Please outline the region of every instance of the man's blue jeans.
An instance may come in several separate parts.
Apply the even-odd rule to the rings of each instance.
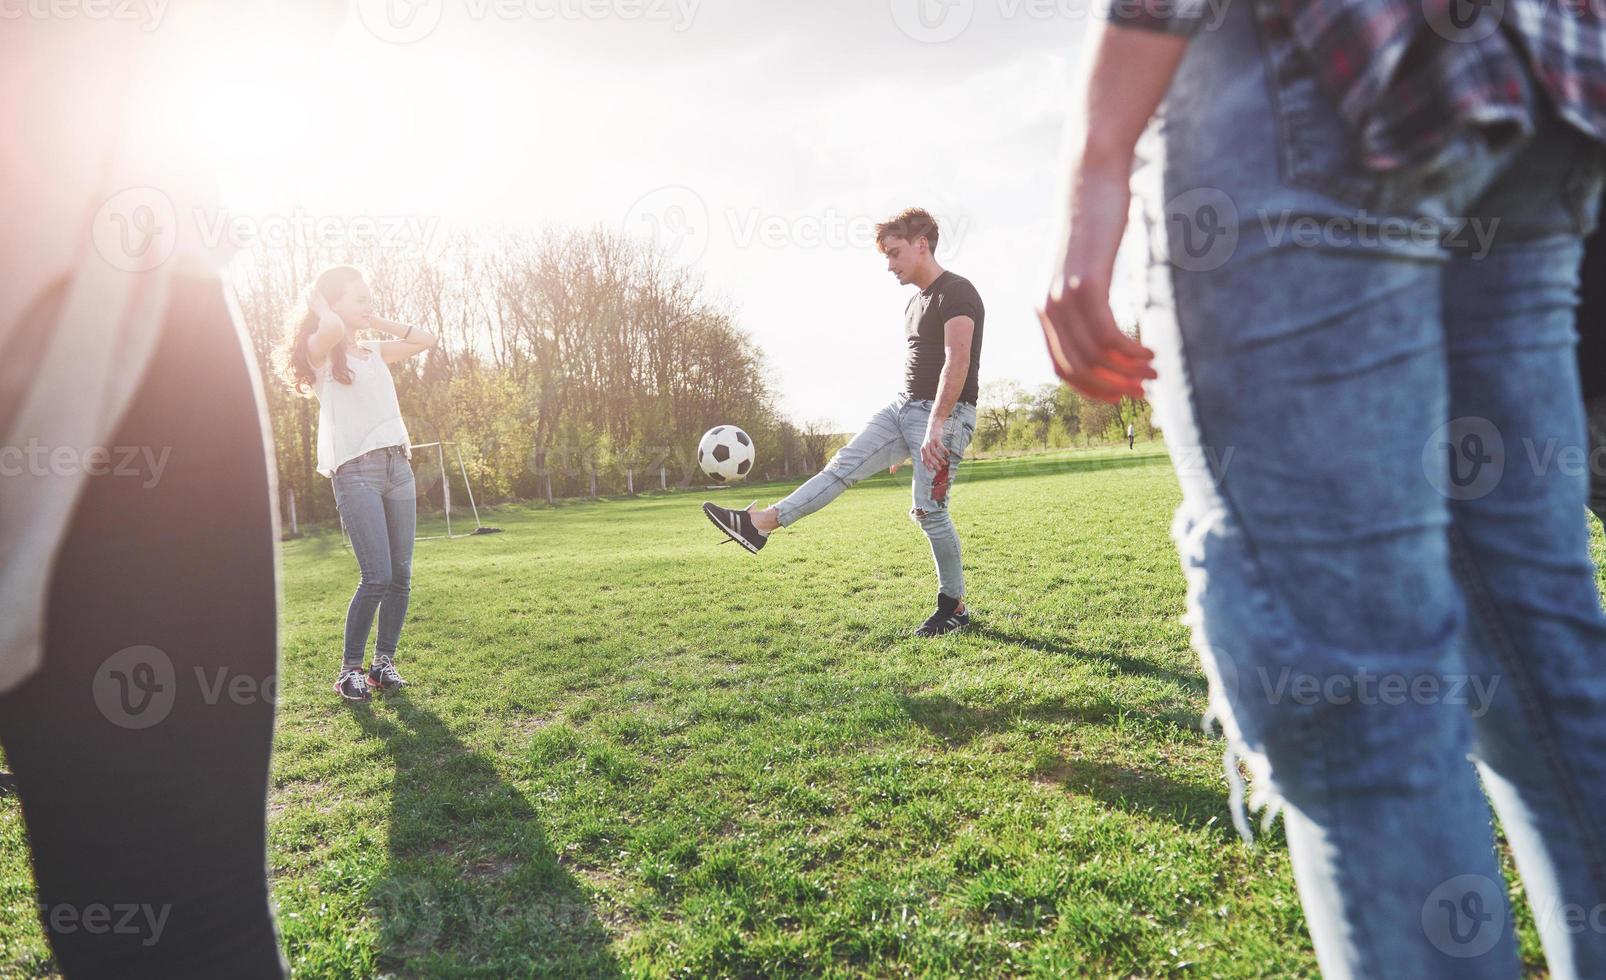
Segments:
[[[940,593],[961,599],[965,593],[960,541],[948,509],[953,481],[964,453],[975,433],[976,406],[957,403],[944,427],[944,442],[950,453],[950,462],[934,472],[923,463],[919,451],[933,407],[932,400],[911,400],[903,394],[872,417],[863,429],[833,457],[824,469],[776,505],[781,525],[786,527],[826,506],[851,485],[880,471],[912,459],[914,464],[912,517],[927,535],[937,570]]]
[[[410,598],[410,576],[416,528],[416,489],[411,465],[400,446],[373,451],[340,466],[333,479],[334,496],[361,570],[361,580],[348,608],[342,669],[354,669],[363,666],[366,643],[378,612],[377,657],[395,657]]]
[[[1555,977],[1606,977],[1606,629],[1587,545],[1585,425],[1573,351],[1578,260],[1600,193],[1603,154],[1531,96],[1543,125],[1499,144],[1469,133],[1431,163],[1383,178],[1357,167],[1349,133],[1290,40],[1259,29],[1253,3],[1241,3],[1191,41],[1165,103],[1151,214],[1162,229],[1142,331],[1161,377],[1150,389],[1185,495],[1173,529],[1188,582],[1189,619],[1210,685],[1211,712],[1229,736],[1228,775],[1238,797],[1237,758],[1250,764],[1257,802],[1283,807],[1296,878],[1323,973],[1330,977],[1516,977],[1514,932],[1484,790],[1500,814]]]

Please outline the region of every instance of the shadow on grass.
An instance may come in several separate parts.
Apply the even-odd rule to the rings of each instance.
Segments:
[[[1090,797],[1113,809],[1164,819],[1179,826],[1198,830],[1217,829],[1225,836],[1237,839],[1231,821],[1229,797],[1224,787],[1207,787],[1177,781],[1153,772],[1134,769],[1090,759],[1061,759],[1038,769],[1038,778],[1059,785],[1074,795]]]
[[[947,743],[963,745],[983,735],[1012,731],[1023,726],[1066,724],[1100,725],[1153,731],[1157,729],[1179,729],[1191,732],[1198,732],[1198,714],[1190,710],[1172,710],[1156,713],[1129,708],[1107,694],[1088,704],[1047,703],[993,707],[964,704],[946,696],[917,694],[900,697],[901,705],[911,720]]]
[[[1202,696],[1207,692],[1207,683],[1202,673],[1185,673],[1138,658],[1122,654],[1087,650],[1051,638],[1014,633],[1000,629],[978,619],[970,633],[1003,644],[1031,649],[1080,662],[1101,662],[1110,664],[1122,674],[1152,677],[1168,681]]]
[[[353,711],[366,736],[382,740],[395,762],[387,874],[374,887],[370,900],[381,920],[380,969],[405,975],[617,977],[623,975],[612,953],[610,937],[594,913],[579,882],[560,865],[537,816],[517,789],[505,782],[486,758],[462,744],[436,715],[401,695]]]

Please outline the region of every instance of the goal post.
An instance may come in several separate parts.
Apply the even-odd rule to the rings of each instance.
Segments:
[[[482,523],[459,443],[444,440],[422,444],[414,444],[412,448],[415,454],[431,450],[440,476],[442,501],[445,523],[445,535],[418,536],[416,540],[450,539],[494,532],[499,529],[488,528]],[[466,496],[474,524],[474,530],[461,533],[454,533],[452,520],[454,487],[453,482],[454,472],[461,480],[462,493]]]

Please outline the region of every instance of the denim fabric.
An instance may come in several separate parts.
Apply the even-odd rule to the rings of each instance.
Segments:
[[[1587,445],[1572,339],[1578,263],[1602,182],[1602,153],[1528,93],[1543,123],[1532,137],[1494,147],[1468,138],[1442,169],[1381,179],[1359,168],[1347,132],[1286,39],[1259,36],[1248,3],[1191,42],[1165,102],[1158,163],[1163,226],[1143,328],[1161,377],[1149,389],[1185,494],[1173,528],[1188,583],[1189,620],[1210,686],[1211,715],[1225,727],[1236,822],[1241,757],[1253,772],[1257,803],[1284,810],[1295,876],[1325,976],[1516,977],[1513,927],[1479,773],[1502,818],[1555,977],[1606,977],[1606,628],[1587,547],[1585,472],[1562,462]]]
[[[820,472],[776,505],[781,525],[786,527],[826,506],[848,488],[866,477],[912,459],[914,467],[911,515],[925,533],[931,545],[941,593],[960,599],[965,591],[960,540],[948,510],[954,476],[975,433],[976,406],[963,403],[956,405],[944,428],[944,442],[952,460],[934,472],[920,459],[919,451],[933,407],[933,400],[911,400],[904,394],[875,414],[858,434]]]
[[[349,606],[346,623],[343,669],[362,667],[368,637],[377,611],[379,620],[375,656],[394,658],[409,603],[411,567],[416,528],[416,489],[410,464],[402,447],[390,447],[365,454],[340,466],[332,480],[336,501],[360,566],[361,580]]]

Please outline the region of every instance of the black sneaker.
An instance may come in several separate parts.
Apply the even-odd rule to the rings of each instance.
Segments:
[[[938,607],[936,612],[914,631],[916,637],[937,637],[960,629],[970,625],[970,616],[968,610],[963,612],[957,611],[961,600],[939,593],[937,601]]]
[[[363,670],[359,667],[343,669],[334,686],[334,691],[347,701],[358,702],[367,702],[371,699]]]
[[[367,673],[366,680],[368,687],[377,689],[384,693],[391,693],[406,686],[406,682],[396,670],[392,657],[376,657],[372,667]]]
[[[740,544],[750,552],[755,554],[762,549],[767,542],[768,535],[759,531],[749,511],[724,508],[705,501],[703,511],[714,525],[719,528],[732,540]]]

